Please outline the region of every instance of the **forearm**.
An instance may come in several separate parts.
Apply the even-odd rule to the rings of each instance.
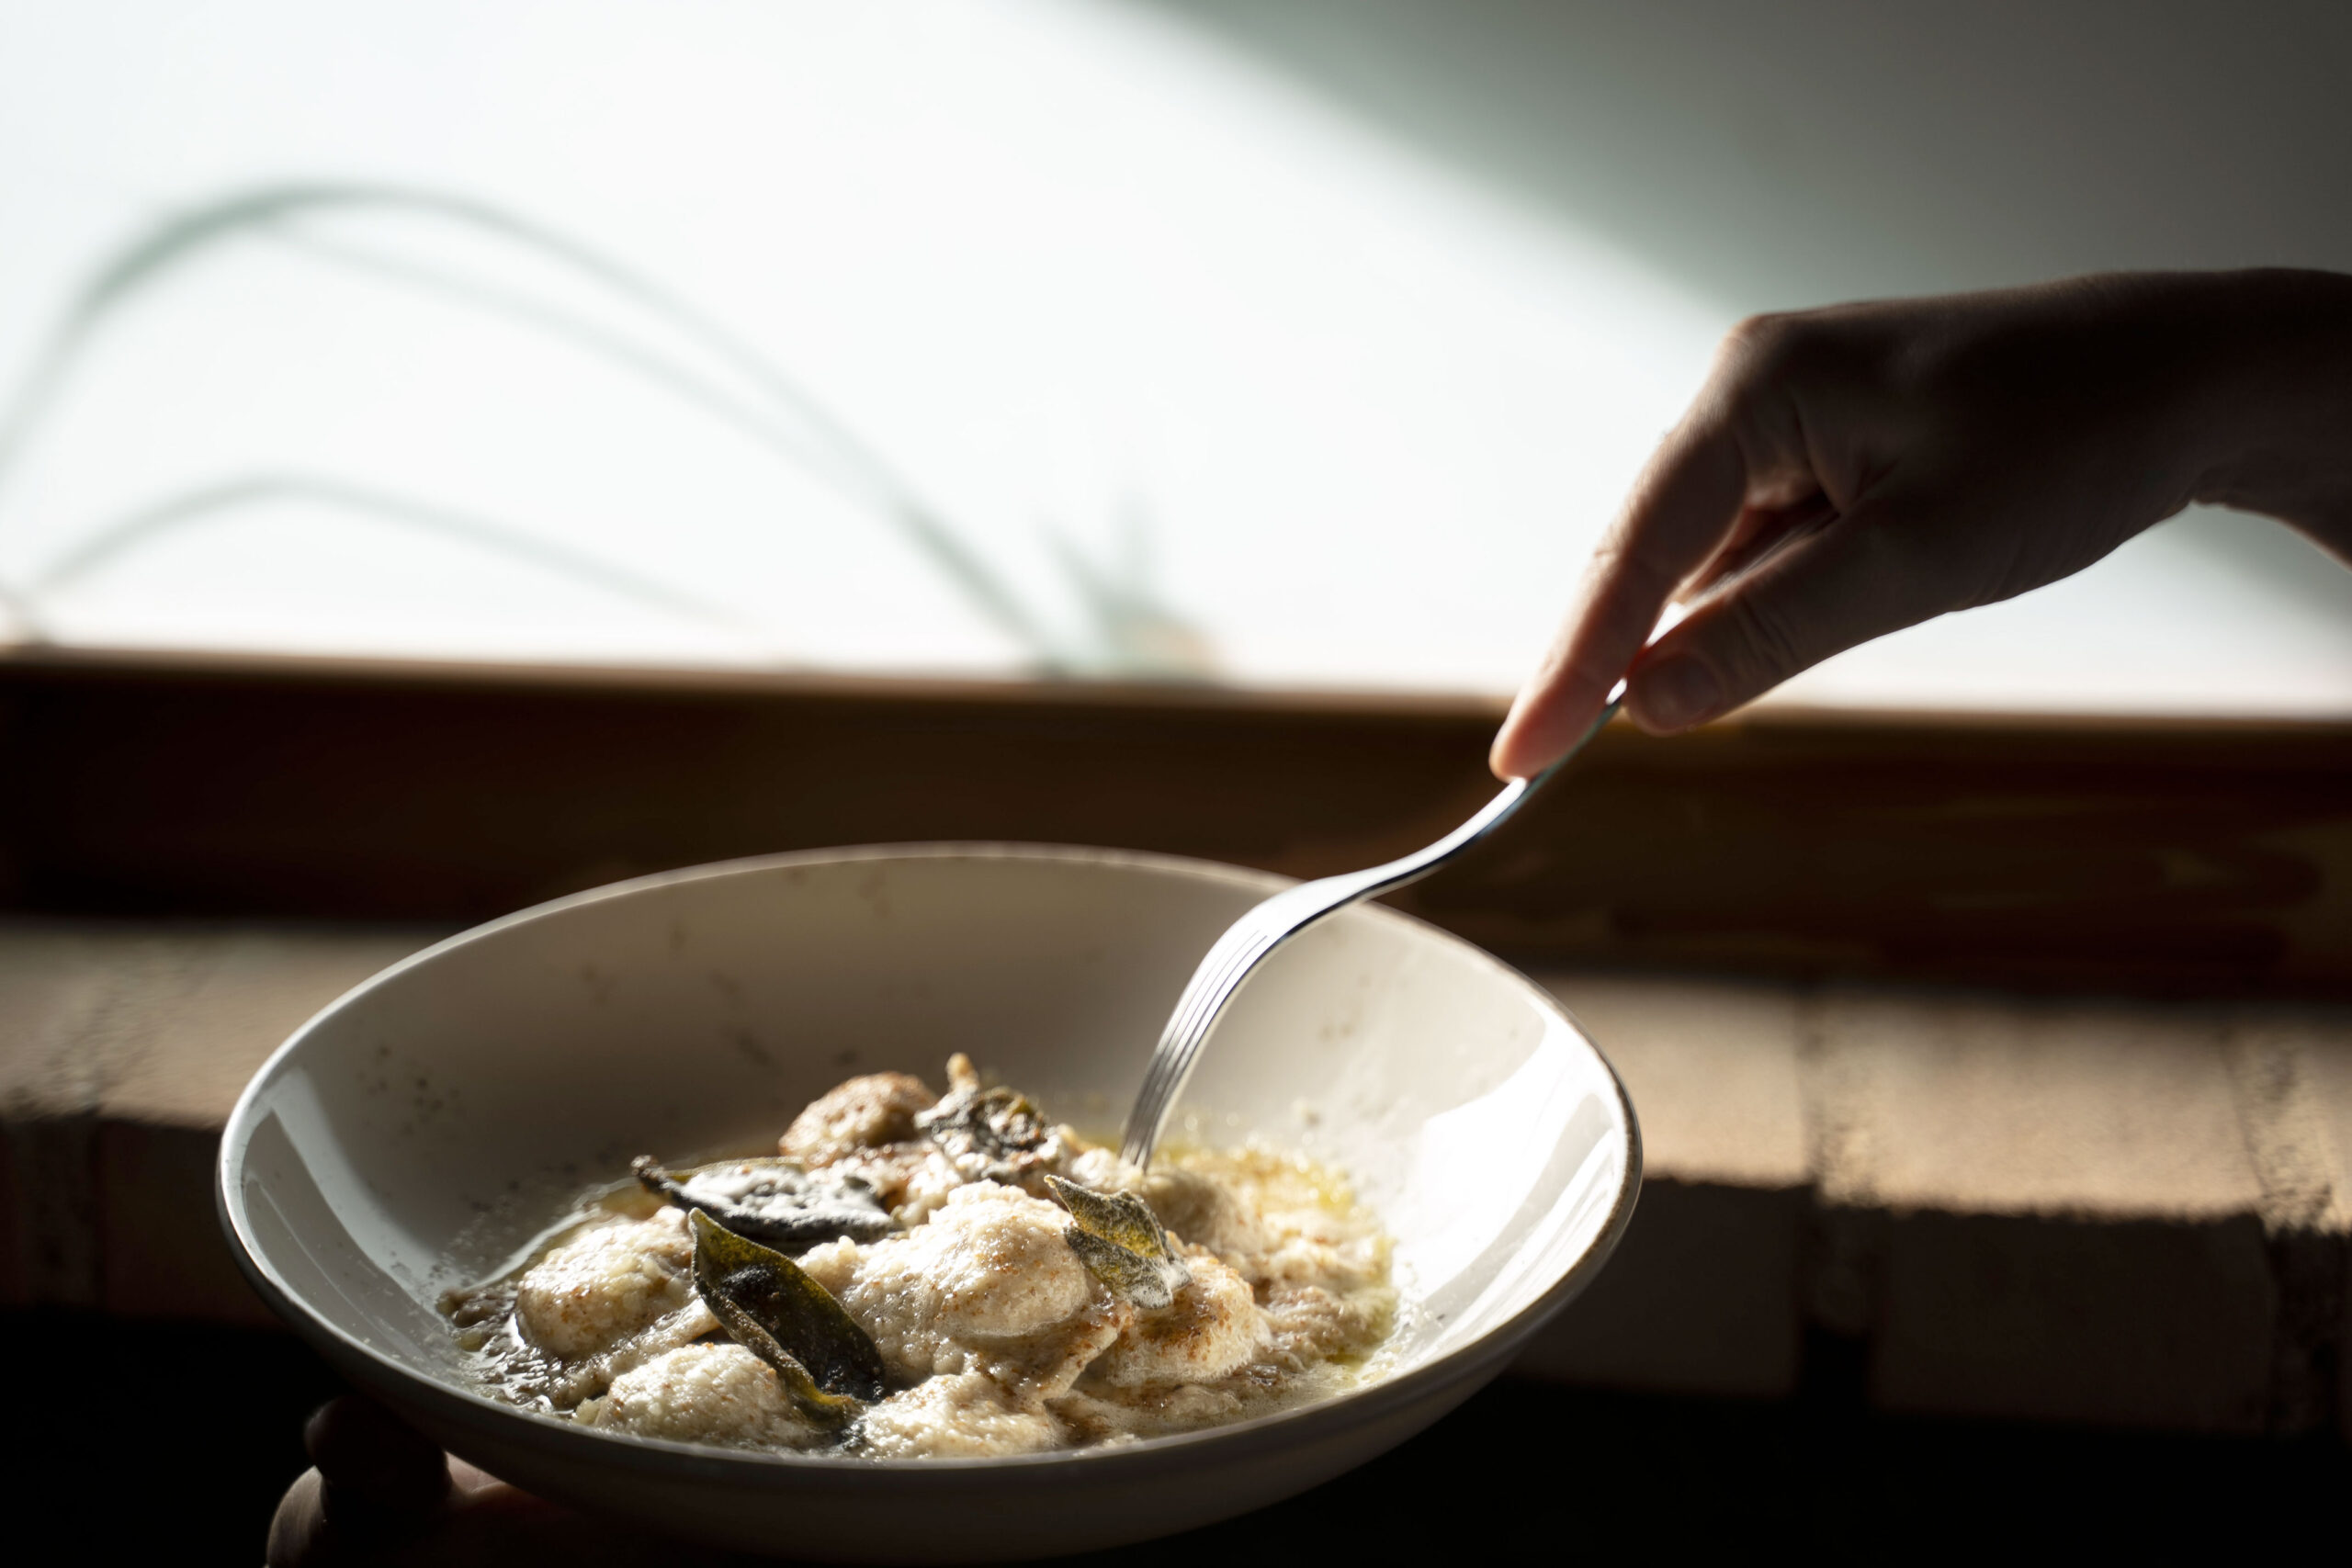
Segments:
[[[2295,526],[2352,563],[2352,276],[2284,270],[2219,276],[2237,285],[2218,295],[2206,319],[2211,341],[2204,381],[2194,396],[2210,446],[2194,500],[2274,517]]]

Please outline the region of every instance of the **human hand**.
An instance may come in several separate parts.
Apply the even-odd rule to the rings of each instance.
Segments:
[[[2280,516],[2352,558],[2352,279],[2312,272],[2100,276],[2018,290],[1860,305],[1748,321],[1727,336],[1702,391],[1644,472],[1589,569],[1580,604],[1505,722],[1490,754],[1498,775],[1530,777],[1566,751],[1624,676],[1629,715],[1645,730],[1671,733],[1718,716],[1838,651],[1944,612],[2001,601],[2075,572],[2196,500]],[[1669,597],[1690,606],[1686,618],[1645,648]]]
[[[452,1568],[561,1562],[569,1568],[693,1562],[696,1568],[717,1568],[738,1560],[725,1553],[664,1541],[581,1515],[519,1490],[445,1452],[380,1406],[359,1396],[343,1396],[319,1410],[305,1428],[305,1443],[314,1466],[288,1489],[273,1517],[266,1553],[269,1568],[401,1568],[409,1564]]]

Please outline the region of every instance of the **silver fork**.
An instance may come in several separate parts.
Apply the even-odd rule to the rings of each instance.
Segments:
[[[1223,1010],[1252,971],[1274,950],[1316,922],[1343,908],[1419,879],[1457,857],[1513,815],[1542,784],[1560,770],[1623,705],[1623,683],[1590,728],[1554,766],[1533,778],[1512,781],[1473,818],[1430,846],[1385,864],[1301,884],[1268,897],[1249,909],[1216,940],[1188,982],[1152,1055],[1140,1091],[1124,1128],[1122,1158],[1140,1168],[1148,1165],[1167,1120]]]

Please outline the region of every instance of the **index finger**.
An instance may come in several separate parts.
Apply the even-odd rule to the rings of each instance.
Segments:
[[[1490,767],[1501,778],[1531,778],[1562,756],[1599,716],[1610,691],[1642,650],[1675,588],[1711,554],[1738,516],[1748,487],[1745,458],[1724,421],[1713,412],[1679,426],[1647,466],[1588,570],[1580,600],[1536,671],[1522,688],[1491,747]]]

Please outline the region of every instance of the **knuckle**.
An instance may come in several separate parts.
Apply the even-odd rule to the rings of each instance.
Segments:
[[[1798,405],[1807,400],[1805,388],[1836,380],[1838,331],[1835,322],[1815,312],[1752,315],[1733,327],[1720,348],[1713,381],[1720,413],[1731,426],[1773,446],[1791,440]]]
[[[1788,312],[1767,312],[1746,316],[1728,330],[1723,341],[1724,351],[1727,356],[1744,359],[1769,355],[1781,344],[1792,330],[1795,318]]]
[[[1722,363],[1740,379],[1755,382],[1779,379],[1797,371],[1816,357],[1826,337],[1826,327],[1815,315],[1806,312],[1775,312],[1748,316],[1738,322],[1725,334],[1720,353]]]

